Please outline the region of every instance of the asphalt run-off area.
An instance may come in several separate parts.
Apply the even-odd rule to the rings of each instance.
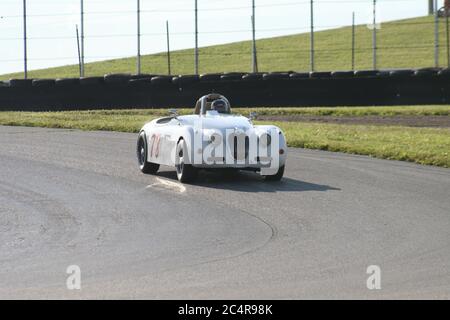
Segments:
[[[289,149],[285,176],[281,182],[269,183],[254,173],[202,173],[194,184],[178,184],[174,168],[162,167],[156,176],[142,174],[138,169],[135,153],[137,134],[14,127],[0,127],[0,298],[107,298],[216,299],[378,298],[450,298],[450,171],[446,169],[352,155],[299,149]],[[67,290],[67,269],[70,265],[80,266],[81,274],[81,290]],[[381,290],[369,290],[367,286],[369,266],[379,266],[381,273]]]

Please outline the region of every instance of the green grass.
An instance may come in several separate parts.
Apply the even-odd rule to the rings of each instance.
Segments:
[[[450,167],[450,129],[418,128],[395,126],[342,125],[310,123],[298,123],[276,122],[275,124],[284,130],[289,146],[298,147],[373,156],[377,158],[415,162],[420,164],[446,167]]]
[[[289,122],[276,122],[275,124],[282,128],[286,134],[289,146],[343,152],[366,155],[380,158],[400,160],[445,167],[450,167],[450,159],[448,153],[450,149],[450,128],[416,128],[393,126],[347,125]],[[138,132],[144,123],[159,116],[167,115],[167,110],[158,109],[148,110],[105,110],[61,112],[0,112],[0,125],[12,125],[89,130],[99,130],[129,132]],[[431,106],[427,107],[385,107],[337,108],[270,108],[255,109],[261,114],[269,115],[292,114],[335,115],[335,116],[350,115],[356,116],[373,115],[391,116],[396,115],[436,115],[449,116],[450,106]],[[235,112],[245,114],[254,109],[235,109]],[[182,114],[191,113],[193,109],[181,109]]]
[[[381,30],[378,30],[378,58],[379,68],[417,68],[434,66],[434,33],[433,16],[402,20],[383,24]],[[309,34],[301,34],[257,40],[257,46],[260,71],[285,71],[290,70],[301,71],[309,70]],[[345,27],[337,29],[317,32],[315,36],[316,48],[316,66],[318,70],[351,70],[351,27]],[[250,71],[251,61],[251,44],[248,40],[229,44],[200,48],[200,73],[240,71]],[[356,69],[372,69],[372,32],[365,25],[361,25],[356,28]],[[135,57],[86,64],[85,68],[87,76],[100,75],[111,73],[135,73]],[[192,74],[194,70],[193,61],[193,49],[176,51],[172,52],[172,74]],[[30,71],[29,76],[35,78],[78,77],[78,65],[72,65],[42,70]],[[166,53],[162,53],[142,57],[143,73],[150,73],[165,74],[167,70]],[[444,20],[440,22],[440,63],[446,63],[446,41]],[[0,80],[18,77],[22,77],[22,73],[0,75]]]
[[[131,127],[137,130],[144,122],[157,117],[165,116],[169,114],[167,109],[125,109],[121,110],[102,110],[80,111],[50,112],[0,112],[0,125],[18,125],[35,126],[60,128],[77,128],[89,130],[111,130],[128,132]],[[450,116],[450,105],[448,106],[403,106],[381,107],[323,107],[311,108],[303,107],[299,108],[295,107],[289,108],[284,107],[280,108],[267,107],[263,108],[234,108],[232,112],[248,116],[251,112],[255,112],[259,115],[264,116],[280,116],[299,115],[322,116],[350,116],[354,117],[363,116]],[[178,109],[178,113],[183,115],[192,113],[193,108]],[[119,129],[122,126],[128,129]]]
[[[269,116],[275,116],[280,115],[284,116],[295,115],[326,116],[351,116],[355,117],[362,116],[381,116],[385,117],[394,116],[450,116],[450,106],[393,106],[391,107],[329,107],[309,108],[305,107],[299,108],[272,108],[268,107],[264,108],[250,108],[244,109],[238,108],[233,110],[239,113],[246,114],[251,112],[255,112],[260,115]]]

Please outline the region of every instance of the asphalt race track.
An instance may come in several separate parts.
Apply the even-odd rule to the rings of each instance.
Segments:
[[[203,173],[195,185],[182,185],[177,182],[174,170],[165,167],[156,177],[138,172],[135,150],[136,134],[11,127],[0,127],[0,298],[109,298],[208,299],[389,298],[450,298],[450,170],[360,156],[296,149],[290,149],[285,180],[268,184],[257,175],[246,173],[234,175],[215,173]],[[66,268],[70,265],[80,265],[82,290],[68,290]],[[381,290],[368,290],[366,270],[371,264],[381,267]]]

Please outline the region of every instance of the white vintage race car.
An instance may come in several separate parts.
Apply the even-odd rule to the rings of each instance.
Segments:
[[[277,126],[263,125],[256,125],[252,123],[253,116],[249,118],[239,115],[232,114],[229,101],[223,96],[219,94],[209,94],[199,99],[195,107],[194,114],[181,116],[172,110],[171,116],[162,118],[156,119],[144,125],[139,134],[137,145],[137,154],[140,170],[144,173],[155,174],[161,165],[171,166],[176,169],[178,180],[182,182],[190,182],[196,178],[199,169],[231,169],[259,172],[266,180],[277,181],[283,177],[287,153],[286,139],[283,133]]]

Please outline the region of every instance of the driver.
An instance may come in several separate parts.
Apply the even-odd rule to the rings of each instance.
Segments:
[[[219,113],[229,113],[229,110],[228,105],[226,101],[222,99],[217,99],[211,103],[211,110],[214,110],[218,112]]]

